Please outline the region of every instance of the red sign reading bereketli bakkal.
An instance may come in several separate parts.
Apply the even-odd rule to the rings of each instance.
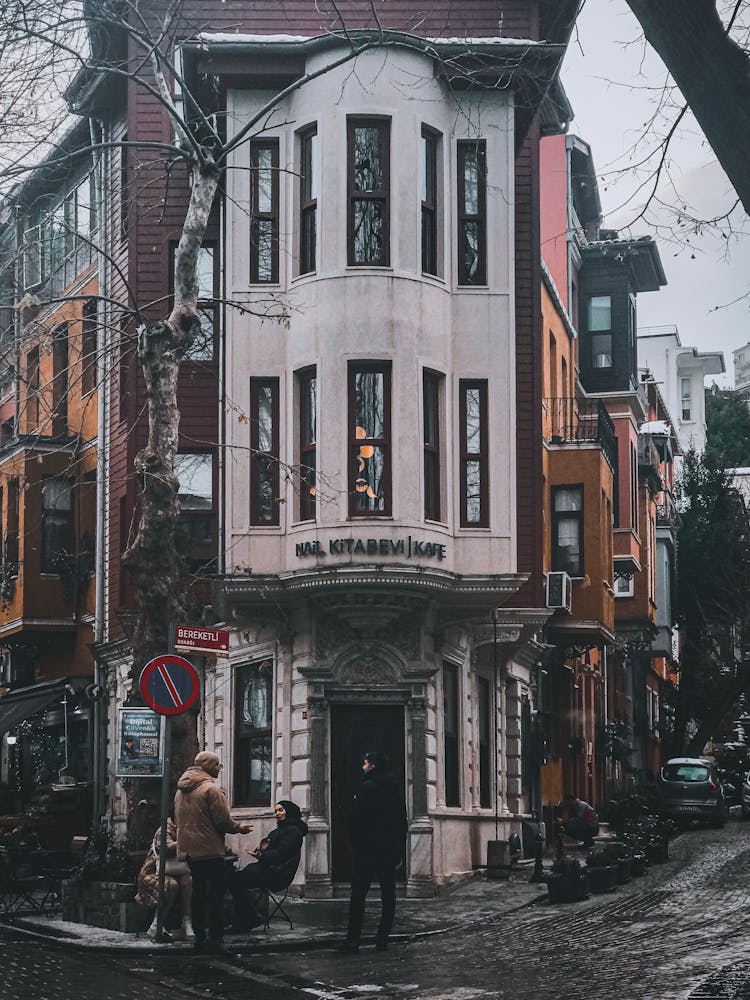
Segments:
[[[175,630],[175,638],[174,645],[177,650],[209,653],[219,656],[229,656],[229,631],[197,626],[176,625]]]

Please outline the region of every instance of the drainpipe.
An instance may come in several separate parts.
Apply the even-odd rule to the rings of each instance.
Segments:
[[[104,641],[106,634],[106,540],[108,487],[107,412],[107,395],[108,387],[106,357],[108,338],[108,309],[105,298],[108,293],[109,274],[107,261],[109,213],[105,200],[105,173],[108,169],[108,153],[102,148],[95,157],[95,202],[100,246],[106,252],[98,254],[97,347],[97,463],[94,640],[97,646]],[[92,777],[93,781],[92,812],[93,828],[97,830],[104,812],[104,785],[103,762],[105,761],[103,723],[106,719],[106,701],[98,696],[93,703]],[[105,124],[90,119],[91,145],[104,144]],[[94,658],[94,683],[100,690],[104,685],[105,678],[97,656]]]

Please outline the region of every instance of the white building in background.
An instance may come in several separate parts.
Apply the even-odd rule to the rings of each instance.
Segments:
[[[750,341],[747,344],[733,351],[734,384],[736,390],[750,390]]]
[[[679,442],[683,453],[694,447],[699,452],[704,451],[706,438],[705,401],[705,380],[707,376],[721,374],[726,371],[723,352],[699,352],[696,348],[682,346],[676,325],[668,325],[638,329],[638,355],[639,367],[649,369],[656,382],[660,384],[661,392],[674,421]]]

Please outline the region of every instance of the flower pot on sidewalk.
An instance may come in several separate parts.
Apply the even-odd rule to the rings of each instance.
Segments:
[[[618,866],[615,864],[595,866],[588,868],[588,876],[590,891],[595,894],[610,892],[616,888],[617,884]]]
[[[645,853],[635,853],[632,858],[631,867],[632,877],[640,877],[646,874],[648,867],[648,859]]]

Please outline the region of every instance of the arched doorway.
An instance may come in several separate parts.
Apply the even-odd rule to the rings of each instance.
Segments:
[[[365,752],[377,750],[387,754],[394,777],[403,791],[406,783],[405,762],[405,710],[403,704],[342,703],[331,705],[331,821],[332,877],[334,882],[349,882],[351,878],[351,853],[348,837],[348,821],[351,802],[362,779],[361,762]],[[404,880],[403,867],[399,871],[399,879]]]

